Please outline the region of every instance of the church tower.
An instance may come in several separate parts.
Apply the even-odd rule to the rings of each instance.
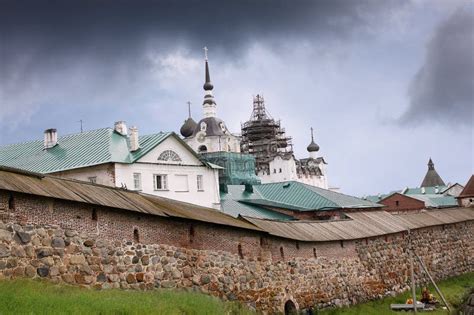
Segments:
[[[217,117],[217,105],[213,93],[214,86],[211,81],[209,62],[207,53],[207,49],[205,46],[205,81],[203,86],[204,92],[204,99],[202,104],[203,118],[196,123],[192,119],[190,115],[180,130],[185,142],[195,151],[200,155],[202,159],[213,164],[220,166],[219,173],[219,182],[224,192],[228,184],[259,184],[260,180],[255,174],[255,158],[248,154],[240,154],[240,138],[229,131],[224,121]]]
[[[430,157],[428,164],[428,170],[422,182],[420,187],[430,187],[441,186],[445,186],[445,183],[435,169],[434,164],[431,158]]]
[[[195,125],[191,122],[183,129],[184,133],[181,133],[186,143],[192,147],[197,153],[222,152],[240,152],[240,143],[239,138],[232,134],[228,129],[224,121],[217,117],[217,104],[214,98],[213,91],[214,87],[211,82],[209,64],[207,52],[207,48],[205,46],[205,81],[203,86],[204,92],[204,99],[202,104],[203,112],[203,118],[197,123]],[[192,132],[188,131],[190,126],[194,126]]]

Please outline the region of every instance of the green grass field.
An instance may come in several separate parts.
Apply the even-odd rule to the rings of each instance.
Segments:
[[[319,311],[318,314],[325,315],[377,315],[410,314],[405,312],[394,312],[390,310],[390,304],[395,303],[405,303],[406,299],[411,296],[411,292],[406,292],[395,297],[388,297],[383,299],[361,304],[347,308],[339,309],[334,309]],[[448,302],[454,309],[459,307],[467,293],[474,290],[474,273],[469,273],[464,275],[448,279],[437,283]],[[440,309],[432,312],[424,312],[424,314],[439,315],[443,314],[445,315],[449,313],[445,310]],[[441,299],[437,294],[433,286],[428,286],[429,290],[433,293],[438,300],[441,301]],[[417,287],[417,298],[420,298],[421,294],[421,289]]]
[[[0,314],[125,314],[245,314],[255,314],[248,309],[237,303],[223,302],[216,298],[201,294],[181,291],[165,290],[149,291],[145,292],[139,291],[108,290],[100,291],[62,285],[56,285],[43,281],[38,281],[26,280],[0,281]]]
[[[149,291],[145,292],[139,291],[106,290],[98,291],[63,285],[55,285],[44,281],[23,279],[11,281],[5,280],[0,282],[0,315],[7,314],[168,314],[256,314],[238,303],[222,302],[216,298],[201,294],[181,291],[165,290]],[[409,314],[404,312],[399,313],[390,311],[389,307],[391,303],[402,303],[409,297],[410,293],[406,292],[401,295],[358,305],[348,308],[318,311],[318,314],[366,315],[393,314]],[[452,306],[459,307],[466,293],[474,289],[474,272],[439,282],[439,286]],[[439,315],[448,313],[440,310],[428,314]],[[435,289],[430,288],[433,294]],[[417,294],[421,294],[419,288]]]

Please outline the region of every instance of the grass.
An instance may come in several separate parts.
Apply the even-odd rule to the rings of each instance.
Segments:
[[[338,309],[331,309],[319,311],[317,314],[324,315],[377,315],[410,314],[405,312],[395,312],[390,310],[390,304],[395,303],[405,303],[406,299],[411,297],[411,290],[395,297],[389,297],[382,299],[360,304],[346,308]],[[468,293],[474,290],[474,273],[470,273],[448,279],[436,283],[452,308],[456,309],[459,307]],[[437,315],[444,315],[448,314],[447,310],[442,310],[440,306],[436,311],[426,312],[426,314]],[[428,286],[430,292],[434,294],[437,299],[441,302],[442,301],[436,292],[433,286]],[[417,298],[421,298],[421,288],[417,288]]]
[[[9,280],[0,281],[0,314],[137,314],[255,314],[244,306],[235,302],[223,302],[216,298],[202,294],[175,290],[139,291],[108,290],[98,291],[63,285],[55,285],[44,281],[22,279],[13,281]]]
[[[223,302],[216,298],[201,294],[174,290],[140,291],[107,290],[99,291],[64,285],[55,285],[45,281],[23,279],[0,281],[0,314],[141,314],[233,314],[256,314],[237,302]],[[410,296],[410,292],[406,292],[400,295],[357,305],[349,308],[321,310],[317,314],[326,315],[374,315],[409,314],[404,312],[393,312],[389,310],[390,303],[403,303]],[[453,309],[459,307],[468,292],[474,290],[474,273],[470,273],[452,278],[437,283]],[[426,314],[441,315],[446,315],[448,311],[438,310]],[[440,300],[433,287],[429,287],[430,291]],[[421,294],[418,287],[417,296]]]

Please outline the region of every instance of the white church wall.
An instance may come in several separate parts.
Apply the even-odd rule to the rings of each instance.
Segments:
[[[270,174],[266,173],[259,173],[258,175],[261,179],[263,183],[270,183],[297,180],[296,166],[295,159],[291,158],[287,160],[284,159],[279,156],[276,156],[273,161],[269,162],[270,170]]]
[[[203,206],[219,208],[220,201],[219,197],[218,176],[218,170],[207,167],[193,154],[175,138],[169,137],[135,163],[131,164],[115,164],[115,174],[117,188],[125,184],[128,189],[135,190],[134,173],[140,174],[141,180],[141,191],[146,193],[196,204]],[[181,161],[164,160],[159,160],[160,155],[164,152],[170,150],[178,155]],[[157,189],[155,175],[166,175],[166,180],[167,188],[161,190]],[[202,189],[198,189],[198,176],[202,176]]]
[[[133,190],[137,189],[145,193],[164,197],[209,207],[219,208],[220,201],[219,197],[218,176],[217,170],[211,169],[205,166],[183,165],[148,163],[137,162],[133,164],[115,164],[116,184],[119,187],[124,184],[128,189]],[[161,190],[156,188],[154,175],[166,175],[166,188]],[[141,187],[135,187],[134,182],[134,173],[140,174]],[[202,190],[198,190],[198,175],[202,176]]]

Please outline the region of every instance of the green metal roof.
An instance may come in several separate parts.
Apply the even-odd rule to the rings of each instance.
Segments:
[[[345,208],[375,208],[382,207],[382,205],[366,200],[332,191],[294,181],[263,184],[254,186],[254,188],[266,201],[270,201],[274,206],[302,211],[327,210]]]
[[[58,144],[53,147],[48,149],[44,149],[42,140],[38,140],[9,145],[0,148],[0,165],[17,168],[40,173],[49,173],[108,163],[133,163],[147,153],[157,145],[167,138],[172,135],[178,138],[174,133],[166,132],[161,132],[156,134],[140,136],[139,138],[140,148],[133,152],[129,152],[129,142],[127,137],[116,132],[111,128],[103,128],[70,135],[66,135],[58,138]]]
[[[243,216],[265,219],[284,220],[293,220],[292,217],[281,213],[265,209],[256,205],[248,204],[243,202],[244,200],[258,198],[262,197],[257,192],[251,193],[245,192],[245,185],[228,185],[228,193],[221,193],[221,207],[223,212],[230,215],[234,217]]]
[[[318,210],[322,211],[326,210],[350,208],[377,208],[382,207],[382,205],[365,200],[320,188],[293,181],[288,182],[253,185],[253,193],[245,192],[245,185],[228,185],[228,193],[221,193],[221,200],[222,208],[224,212],[234,216],[240,215],[244,216],[271,219],[276,219],[291,220],[292,217],[273,211],[269,210],[268,207],[278,208],[297,211],[311,211]]]
[[[458,207],[458,203],[455,197],[451,196],[447,196],[438,194],[411,194],[407,196],[411,197],[422,201],[425,202],[425,207],[432,208],[454,207]]]
[[[432,186],[434,187],[429,187],[411,188],[407,188],[400,192],[406,195],[421,194],[440,194],[446,190],[450,186]]]

